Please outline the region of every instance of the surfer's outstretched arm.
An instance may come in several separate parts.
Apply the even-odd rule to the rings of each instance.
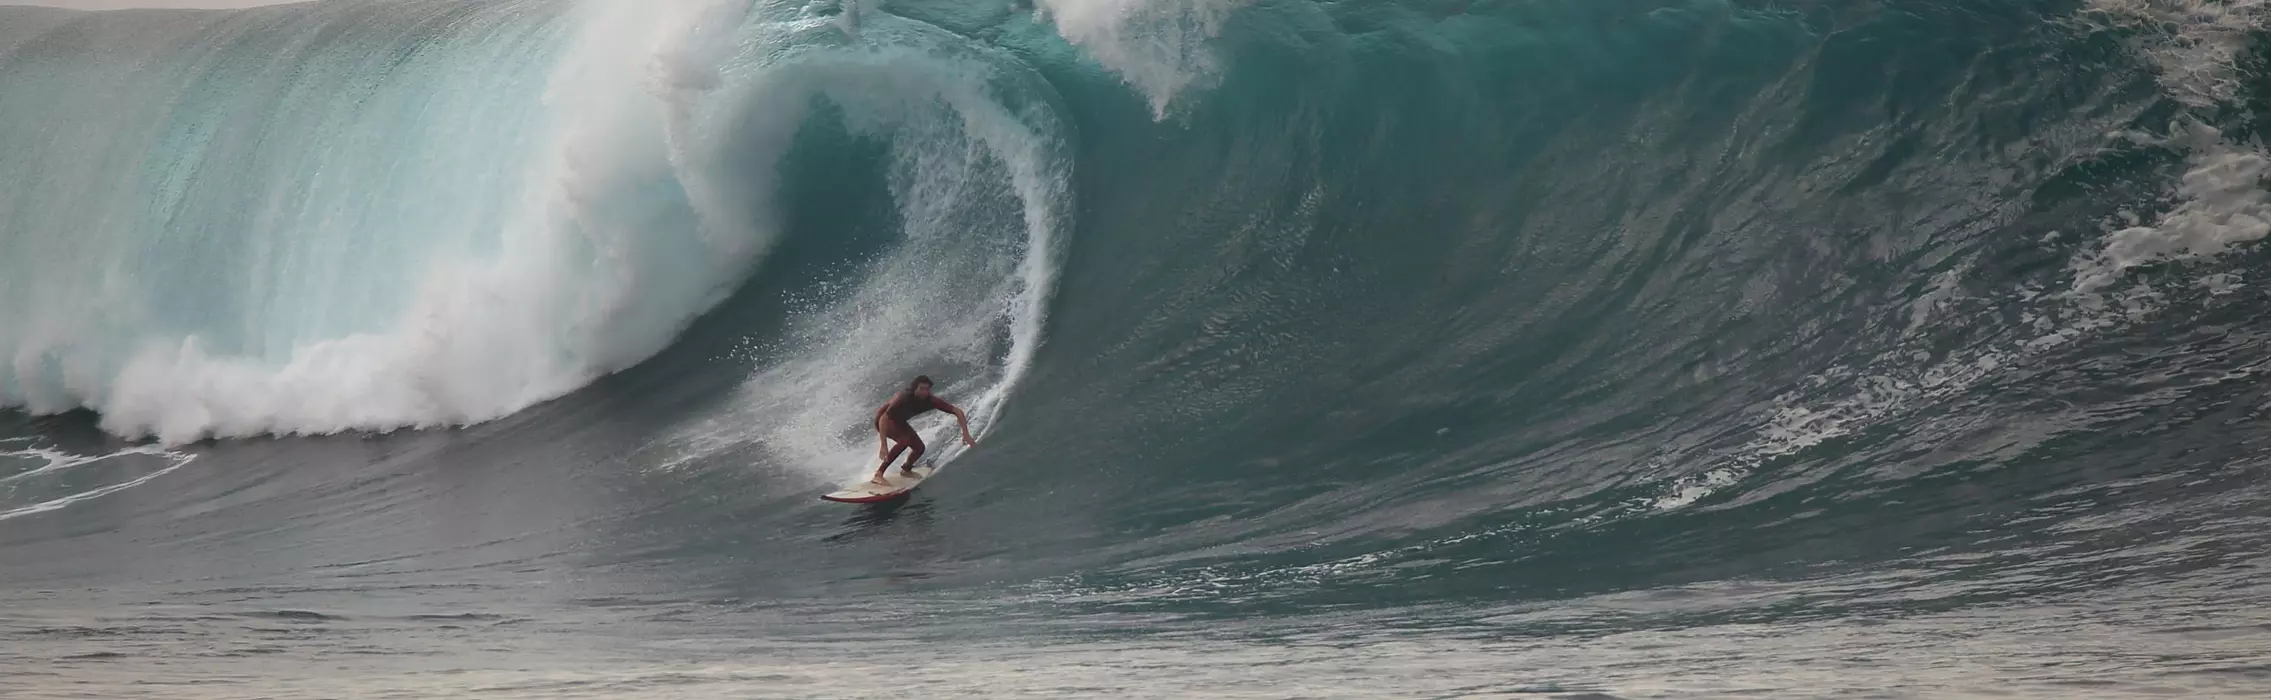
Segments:
[[[957,419],[964,444],[973,447],[976,443],[969,430],[969,423],[966,415],[961,409],[941,399],[936,402],[939,409],[952,415]]]

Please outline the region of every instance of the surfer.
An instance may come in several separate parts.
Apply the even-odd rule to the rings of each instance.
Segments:
[[[967,417],[961,409],[931,393],[932,381],[928,376],[917,376],[909,386],[877,409],[873,421],[879,435],[878,455],[881,462],[870,482],[881,485],[890,485],[883,478],[884,473],[903,450],[911,450],[901,470],[902,475],[914,476],[914,468],[926,449],[924,442],[908,421],[914,417],[932,410],[939,410],[954,416],[959,424],[963,444],[970,446],[977,444],[970,433]]]

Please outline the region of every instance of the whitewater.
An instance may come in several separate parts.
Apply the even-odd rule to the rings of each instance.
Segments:
[[[12,697],[1462,697],[2250,697],[2271,682],[2270,392],[2266,238],[2271,236],[2271,8],[2258,0],[1392,0],[321,0],[224,11],[0,8],[0,694]],[[918,423],[946,470],[905,501],[854,508],[816,498],[873,466],[873,408],[919,373],[972,415],[975,449],[935,415]]]
[[[299,12],[224,18],[166,15],[97,23],[92,50],[107,60],[59,74],[26,70],[21,91],[69,83],[126,84],[107,99],[14,114],[10,143],[38,144],[17,163],[106,163],[102,170],[17,169],[8,215],[14,251],[6,277],[8,361],[0,396],[35,413],[93,408],[113,433],[179,444],[203,438],[458,426],[508,415],[650,357],[749,276],[780,235],[772,171],[816,99],[831,105],[854,133],[892,139],[905,244],[870,264],[877,288],[883,315],[922,320],[922,328],[874,317],[806,342],[900,347],[867,363],[899,362],[924,353],[965,355],[1006,387],[1036,338],[1067,192],[1061,129],[1026,75],[979,50],[941,45],[918,28],[803,14],[728,33],[747,8],[679,3],[657,10],[601,2],[569,9],[501,2],[495,5],[387,7],[386,27],[357,27],[375,45],[427,23],[450,23],[435,47],[392,59],[332,44]],[[229,61],[305,63],[288,76],[217,85]],[[152,56],[179,52],[224,55],[151,75]],[[873,374],[859,360],[830,356],[838,381]],[[988,348],[993,325],[1007,328],[1010,348]],[[765,56],[736,52],[736,41],[762,42]],[[29,42],[48,34],[35,26],[13,31]]]

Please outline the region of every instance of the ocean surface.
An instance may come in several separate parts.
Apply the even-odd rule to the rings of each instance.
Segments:
[[[236,11],[0,9],[0,698],[71,698],[1996,698],[2271,697],[2271,117],[2271,5],[2211,0],[325,0]],[[816,498],[873,466],[872,409],[917,373],[972,413],[980,444],[964,449],[938,414],[920,419],[943,471],[903,502],[855,507]]]

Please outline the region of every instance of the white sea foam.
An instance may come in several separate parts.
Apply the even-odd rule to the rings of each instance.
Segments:
[[[40,444],[30,438],[0,439],[0,521],[63,509],[73,504],[99,498],[144,484],[170,473],[194,459],[193,455],[168,451],[152,446],[137,446],[100,454],[80,454]],[[32,482],[55,480],[62,472],[112,466],[121,468],[100,476],[75,479],[77,486],[58,491],[40,488]],[[35,488],[36,497],[20,498],[16,495],[25,488]]]
[[[1060,35],[1146,94],[1156,115],[1164,115],[1178,95],[1207,85],[1217,77],[1221,68],[1210,41],[1219,34],[1230,13],[1245,4],[1246,0],[1040,0],[1035,10],[1053,21]]]

